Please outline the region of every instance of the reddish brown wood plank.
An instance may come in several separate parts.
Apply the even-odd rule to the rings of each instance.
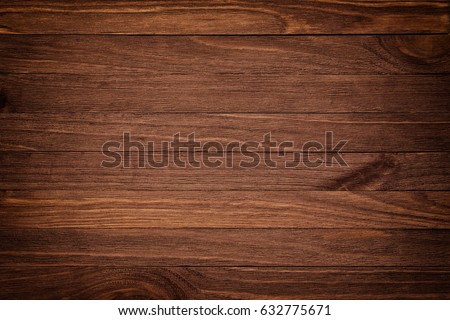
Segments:
[[[177,112],[193,113],[198,112],[218,113],[229,112],[271,113],[276,112],[348,113],[375,112],[450,112],[450,75],[355,75],[301,75],[247,74],[175,74],[163,75],[125,74],[118,72],[114,76],[61,74],[0,74],[0,111],[7,112],[124,112],[124,107],[128,113]]]
[[[195,191],[156,191],[152,192],[138,191],[110,191],[94,189],[80,190],[68,190],[6,191],[0,194],[0,225],[5,228],[148,228],[175,227],[244,228],[341,228],[419,228],[450,229],[450,192],[387,192],[305,191],[297,192],[281,191],[237,191],[213,192]]]
[[[400,229],[396,230],[366,229],[350,230],[342,229],[159,229],[3,229],[0,232],[0,262],[2,266],[123,266],[133,267],[140,266],[359,266],[395,266],[440,267],[450,265],[450,230],[420,230]]]
[[[189,134],[194,133],[197,141],[203,144],[209,141],[217,141],[225,146],[231,142],[264,141],[264,135],[270,132],[273,141],[293,141],[294,147],[285,150],[306,150],[304,144],[309,141],[317,141],[325,145],[325,132],[329,131],[333,132],[333,147],[341,140],[349,141],[340,151],[347,152],[415,152],[448,151],[450,143],[450,113],[440,114],[263,114],[150,114],[75,113],[57,114],[36,113],[30,114],[2,113],[0,117],[0,150],[5,151],[15,150],[30,151],[101,151],[104,143],[111,140],[122,142],[126,131],[131,134],[130,141],[141,141],[145,146],[150,141],[154,141],[154,150],[161,150],[162,141],[172,141],[175,134],[180,132],[180,141],[186,141]],[[114,150],[123,150],[123,142],[119,148]]]
[[[5,191],[12,190],[27,190],[31,191],[58,190],[78,191],[82,190],[135,191],[230,191],[234,190],[247,191],[259,191],[350,190],[354,191],[369,190],[399,191],[404,190],[449,190],[450,153],[416,153],[394,154],[362,153],[343,154],[343,158],[349,164],[348,168],[337,165],[330,167],[322,166],[314,168],[301,165],[296,169],[284,168],[284,163],[274,157],[278,164],[278,168],[267,168],[263,163],[255,168],[239,168],[240,160],[249,161],[247,157],[233,155],[233,168],[218,167],[214,169],[203,166],[199,168],[179,168],[172,165],[167,168],[154,169],[150,168],[137,168],[138,160],[134,154],[130,159],[133,168],[101,168],[100,163],[107,158],[99,153],[68,152],[56,153],[0,153],[0,189]]]
[[[319,34],[323,33],[334,34],[350,33],[355,34],[366,33],[413,33],[448,32],[448,3],[444,1],[401,1],[397,0],[385,1],[369,1],[359,0],[342,1],[330,0],[298,1],[291,0],[259,1],[242,0],[226,1],[187,0],[142,2],[130,1],[87,1],[65,2],[60,0],[46,1],[31,0],[27,1],[10,1],[0,4],[0,33],[65,34],[91,34],[95,33],[144,34]]]
[[[0,299],[301,299],[448,299],[450,295],[450,268],[293,268],[279,267],[275,268],[261,267],[256,268],[220,267],[115,268],[95,267],[17,267],[13,268],[0,268]]]
[[[31,36],[4,35],[0,37],[0,73],[57,73],[90,75],[99,74],[114,76],[120,73],[154,75],[172,75],[191,76],[193,80],[200,74],[213,74],[219,76],[224,74],[247,75],[278,75],[282,78],[291,75],[306,75],[409,74],[450,73],[450,35],[336,36],[304,36],[300,37],[266,36],[163,36],[153,37],[131,36]]]

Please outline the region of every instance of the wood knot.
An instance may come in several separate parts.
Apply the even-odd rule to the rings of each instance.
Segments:
[[[447,36],[437,35],[430,35],[426,37],[412,36],[407,36],[400,38],[403,39],[401,49],[404,53],[409,55],[428,60],[439,60],[445,57],[448,53],[450,48]]]
[[[420,65],[429,66],[445,64],[450,50],[450,46],[448,40],[448,36],[444,35],[432,35],[422,36],[412,35],[406,36],[398,36],[386,38],[384,46],[393,56],[397,55],[399,59],[406,59]]]
[[[8,102],[8,100],[6,92],[4,89],[0,89],[0,112],[4,113],[9,112],[13,112],[13,110],[9,107],[11,107]]]

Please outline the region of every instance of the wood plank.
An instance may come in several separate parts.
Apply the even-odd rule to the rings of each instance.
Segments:
[[[132,268],[80,267],[16,267],[14,268],[0,268],[0,299],[219,299],[398,299],[448,299],[450,295],[450,268],[291,268],[281,267],[273,268],[261,267],[257,268],[205,267]]]
[[[0,113],[0,150],[5,151],[23,150],[28,151],[100,151],[105,142],[112,141],[123,142],[125,132],[130,133],[130,141],[139,141],[147,146],[148,142],[154,142],[153,150],[161,150],[163,141],[173,141],[175,134],[180,133],[180,141],[187,141],[188,134],[195,133],[195,139],[203,145],[209,141],[216,141],[224,145],[233,142],[263,141],[265,134],[270,133],[273,141],[292,141],[294,146],[285,151],[306,151],[305,143],[309,141],[317,141],[325,145],[326,131],[334,132],[332,147],[342,140],[348,140],[341,152],[425,152],[448,151],[450,144],[450,113],[440,114],[334,114],[263,114],[129,114],[124,112],[119,114],[87,113],[69,113],[59,114],[37,113],[30,114],[22,113]],[[118,147],[111,150],[124,150],[124,142]],[[326,151],[322,148],[315,151]]]
[[[344,190],[359,191],[367,190],[400,191],[441,190],[450,191],[450,182],[448,178],[450,174],[450,153],[402,153],[398,154],[358,153],[343,154],[343,159],[348,163],[349,167],[342,167],[336,164],[331,167],[321,166],[314,168],[301,165],[296,168],[284,168],[284,163],[279,159],[273,158],[277,163],[277,168],[269,168],[262,164],[255,168],[239,168],[240,160],[249,161],[248,157],[228,154],[227,158],[233,161],[233,168],[227,168],[223,165],[213,169],[202,166],[198,168],[191,167],[181,168],[172,165],[167,168],[138,168],[138,159],[133,153],[130,158],[133,168],[101,168],[101,162],[107,158],[99,153],[68,152],[52,153],[14,153],[0,153],[0,190],[17,190],[40,191],[65,190],[69,192],[80,190],[131,191],[254,191],[327,191]]]
[[[336,34],[349,33],[355,34],[364,33],[411,33],[448,32],[448,1],[400,1],[396,0],[386,1],[374,1],[354,0],[346,1],[328,0],[298,1],[290,0],[254,1],[246,0],[224,1],[188,0],[139,2],[133,1],[78,1],[70,3],[59,0],[48,1],[39,0],[9,1],[0,5],[0,33],[11,33],[90,34],[94,33],[145,34],[313,34],[322,33]]]
[[[200,112],[217,113],[229,112],[266,113],[280,112],[343,113],[384,112],[450,112],[450,75],[287,75],[282,77],[271,74],[195,74],[172,74],[164,75],[146,74],[125,74],[117,72],[114,76],[61,74],[0,74],[0,111],[5,112],[123,112],[145,114],[155,112],[175,113],[179,112],[192,113]]]
[[[156,191],[152,192],[136,191],[88,190],[62,190],[6,191],[0,193],[0,225],[4,228],[102,228],[110,229],[125,228],[163,228],[167,227],[220,228],[355,228],[419,228],[450,229],[450,192],[358,192],[336,191],[304,191],[300,192],[284,191],[280,192],[268,191],[225,191],[215,193],[202,191]]]
[[[126,266],[130,267],[143,266],[340,266],[384,266],[439,267],[448,266],[450,262],[450,230],[421,230],[399,229],[395,230],[361,229],[354,230],[340,229],[155,229],[117,229],[113,230],[97,229],[0,229],[0,264],[5,267],[26,266]]]
[[[450,35],[341,36],[304,36],[300,37],[266,36],[162,36],[154,37],[132,36],[50,36],[28,36],[6,35],[0,36],[0,73],[34,73],[101,74],[114,76],[118,73],[164,75],[170,74],[191,75],[193,79],[200,74],[251,74],[258,75],[270,74],[282,77],[301,74],[305,75],[320,74],[328,75],[387,74],[430,74],[450,72]]]

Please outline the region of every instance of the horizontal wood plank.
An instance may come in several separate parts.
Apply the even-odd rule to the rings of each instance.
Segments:
[[[319,113],[405,112],[450,112],[450,75],[300,75],[248,74],[170,74],[166,75],[144,74],[123,74],[119,72],[113,76],[61,74],[0,74],[0,111],[5,112],[49,113],[60,112],[122,112],[144,114],[153,112],[178,113],[194,113],[198,112],[219,113],[227,112],[244,113],[304,112]]]
[[[6,35],[0,36],[0,73],[33,73],[100,74],[114,76],[120,73],[163,75],[172,74],[190,76],[194,79],[200,74],[218,75],[229,74],[240,75],[244,74],[263,75],[267,74],[278,75],[282,78],[291,75],[308,75],[408,74],[433,74],[450,72],[450,35],[441,35],[341,36],[304,36],[300,37],[266,36],[159,36],[155,37],[131,36],[28,36]]]
[[[354,153],[341,155],[349,167],[342,167],[336,164],[331,167],[321,166],[314,168],[300,164],[297,168],[284,168],[284,158],[273,158],[278,168],[269,168],[262,163],[255,168],[239,168],[240,161],[252,161],[248,157],[229,154],[223,160],[229,159],[233,168],[227,168],[223,165],[214,169],[203,166],[196,168],[189,166],[182,168],[171,165],[167,168],[138,168],[138,159],[135,154],[131,154],[130,163],[134,167],[101,168],[102,160],[111,161],[107,157],[99,153],[68,152],[56,153],[13,153],[0,153],[0,190],[27,190],[32,191],[57,190],[78,191],[82,190],[135,191],[246,191],[295,191],[314,190],[321,191],[350,190],[354,191],[373,190],[393,191],[436,190],[450,191],[449,177],[450,171],[450,153],[406,153],[402,154]]]
[[[16,267],[12,268],[0,268],[0,299],[300,299],[448,299],[450,295],[450,268],[308,268],[278,267],[274,268],[262,267],[245,268],[241,267],[173,267],[159,268],[143,267],[135,268],[89,267]]]
[[[203,145],[209,141],[217,141],[225,146],[231,142],[264,141],[264,135],[270,132],[273,142],[292,141],[293,146],[285,149],[287,151],[307,151],[308,147],[305,143],[309,141],[318,141],[325,147],[326,131],[333,131],[333,141],[329,145],[333,147],[341,140],[349,141],[342,147],[341,152],[423,152],[448,151],[450,144],[450,113],[440,114],[295,114],[151,114],[74,113],[58,114],[35,113],[31,114],[13,113],[0,113],[0,151],[101,151],[104,144],[108,141],[117,141],[121,145],[110,149],[128,151],[133,149],[126,148],[123,142],[125,133],[130,133],[130,141],[139,141],[146,147],[149,141],[154,143],[153,149],[157,151],[163,148],[163,141],[172,142],[175,134],[180,133],[180,141],[187,141],[188,134],[195,133],[195,139]],[[321,146],[317,151],[326,151]]]
[[[450,262],[450,230],[422,230],[400,229],[395,230],[367,229],[350,230],[342,229],[153,229],[0,229],[0,264],[5,267],[24,266],[225,266],[386,266],[438,267],[448,266]]]
[[[130,1],[86,1],[66,2],[59,0],[48,1],[37,0],[11,1],[0,4],[0,33],[63,34],[91,34],[95,33],[120,34],[289,34],[398,33],[448,33],[448,1],[401,1],[397,0],[385,1],[369,1],[359,0],[343,1],[329,0],[297,1],[289,0],[261,1],[239,0],[227,1],[187,0],[142,2]]]
[[[5,191],[0,193],[0,225],[4,228],[161,228],[169,227],[218,228],[399,228],[417,228],[450,229],[450,192],[359,192],[337,191],[303,191],[299,192],[285,191],[278,192],[270,191],[223,191],[219,192],[197,191],[156,191],[152,192],[138,191],[117,191],[92,189],[80,190]]]

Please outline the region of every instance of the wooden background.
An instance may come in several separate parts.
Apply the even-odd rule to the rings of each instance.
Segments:
[[[323,299],[450,298],[450,50],[448,1],[314,0],[123,1],[1,0],[0,11],[0,299],[111,299],[115,298],[202,299]],[[259,139],[269,130],[277,139],[300,141],[321,140],[326,130],[334,131],[336,139],[349,139],[344,156],[351,167],[316,168],[194,169],[100,169],[102,143],[129,131],[138,139],[160,141],[179,131],[185,135],[195,130],[198,139],[222,141]]]

